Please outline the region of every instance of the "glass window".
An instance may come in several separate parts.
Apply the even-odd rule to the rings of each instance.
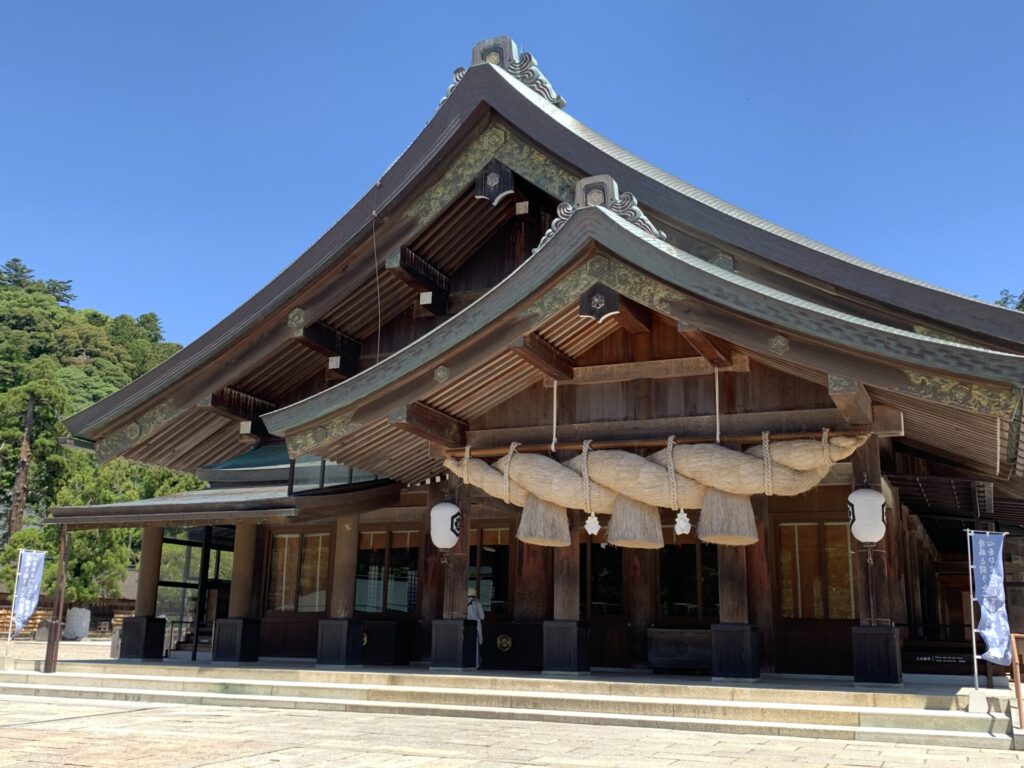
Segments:
[[[276,534],[271,538],[270,577],[267,604],[268,611],[290,611],[295,609],[297,586],[295,574],[299,564],[301,534],[297,533]]]
[[[392,531],[388,556],[386,610],[406,613],[414,612],[417,602],[419,550],[420,531]]]
[[[355,609],[362,612],[373,613],[383,612],[384,606],[384,581],[387,547],[387,532],[382,531],[361,532],[359,538],[359,549],[357,558],[356,591]]]
[[[847,522],[824,523],[828,593],[827,591],[828,615],[829,619],[856,619],[856,584],[854,560],[854,545],[851,537],[850,526]]]
[[[229,551],[220,551],[219,556],[218,569],[214,578],[224,581],[230,581],[232,576],[233,556],[233,552]]]
[[[856,615],[856,579],[854,573],[853,547],[847,522],[808,522],[804,523],[779,523],[778,528],[778,558],[781,610],[783,618],[812,619],[854,619]]]
[[[471,530],[468,586],[476,588],[482,606],[487,614],[508,612],[510,553],[510,528],[484,528]]]
[[[325,610],[328,581],[330,534],[325,533],[303,535],[301,562],[298,589],[298,598],[297,611],[302,612],[320,612]]]

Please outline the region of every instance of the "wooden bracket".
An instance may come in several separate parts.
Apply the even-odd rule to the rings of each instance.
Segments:
[[[569,381],[573,379],[574,361],[536,333],[531,333],[515,341],[509,348],[516,355],[552,379],[560,381]]]
[[[467,427],[465,423],[421,402],[413,402],[397,409],[388,416],[388,423],[430,442],[449,448],[456,448],[464,446]]]
[[[327,371],[327,379],[330,381],[341,381],[355,375],[359,370],[359,357],[351,357],[334,355],[328,358]]]
[[[383,269],[394,276],[420,294],[419,304],[436,315],[443,315],[447,313],[448,298],[451,290],[449,278],[407,247],[403,247],[385,258]],[[430,294],[429,300],[425,303],[422,296],[425,292]]]
[[[830,373],[828,377],[828,394],[849,424],[854,425],[870,424],[873,420],[871,399],[863,384],[857,381]]]
[[[246,420],[239,422],[239,434],[240,438],[243,442],[255,444],[270,434],[261,419],[257,418],[252,420]]]
[[[237,421],[255,421],[262,414],[276,409],[276,404],[241,391],[231,387],[225,387],[203,398],[196,403],[197,408],[218,414]]]
[[[347,334],[321,321],[314,322],[293,329],[293,338],[305,346],[326,357],[337,356],[358,360],[361,348],[360,342]]]

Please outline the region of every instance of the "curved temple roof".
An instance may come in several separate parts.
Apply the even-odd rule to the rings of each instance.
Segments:
[[[364,414],[365,405],[380,396],[388,402],[420,397],[442,384],[431,375],[435,365],[445,364],[453,375],[472,364],[463,352],[471,340],[492,337],[486,344],[492,354],[545,319],[536,307],[543,304],[549,317],[597,281],[626,294],[638,289],[625,274],[617,277],[614,266],[577,268],[577,280],[563,276],[595,243],[612,257],[601,262],[619,261],[646,277],[645,284],[660,283],[673,290],[654,294],[654,308],[684,322],[695,317],[699,325],[722,337],[773,355],[770,340],[777,327],[787,328],[808,341],[802,346],[794,341],[784,355],[804,364],[827,354],[829,370],[897,391],[907,383],[904,368],[939,370],[963,376],[1008,384],[1024,381],[1024,355],[1002,352],[910,332],[870,321],[772,290],[686,253],[599,204],[576,209],[543,240],[539,252],[467,309],[387,359],[349,379],[300,402],[262,416],[272,433],[289,436],[332,415],[354,410],[360,423],[381,414]],[[873,381],[869,359],[882,363]],[[546,292],[557,298],[546,304],[537,297]],[[734,322],[739,317],[756,324]],[[642,295],[629,296],[643,303]],[[510,322],[513,315],[524,322]]]
[[[489,110],[498,114],[511,128],[582,175],[605,173],[636,194],[646,207],[683,228],[746,251],[780,268],[840,289],[873,305],[881,305],[978,339],[979,347],[929,339],[847,315],[764,288],[663,243],[648,242],[630,231],[623,249],[635,249],[646,258],[670,258],[673,269],[684,269],[695,275],[710,275],[735,293],[755,293],[762,309],[750,313],[765,322],[779,308],[829,327],[866,339],[888,338],[900,350],[912,342],[923,366],[960,371],[973,377],[1024,380],[1015,357],[981,348],[989,344],[1024,352],[1024,324],[1021,314],[946,292],[858,260],[751,215],[648,164],[587,128],[556,106],[560,97],[551,99],[509,71],[486,60],[467,69],[426,127],[371,190],[308,250],[264,288],[215,327],[160,366],[109,397],[67,420],[68,429],[75,435],[95,440],[182,381],[217,363],[218,359],[253,333],[266,332],[266,323],[282,319],[314,282],[336,267],[368,234],[373,209],[385,217],[407,201],[415,187],[428,178]],[[292,414],[305,413],[309,401],[326,402],[340,397],[371,371],[267,418],[273,430],[290,428]],[[628,230],[600,223],[603,212],[582,216],[611,239],[621,239]]]

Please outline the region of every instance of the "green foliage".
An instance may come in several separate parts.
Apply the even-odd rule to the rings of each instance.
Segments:
[[[1003,289],[1000,294],[1000,298],[995,303],[1000,306],[1020,311],[1024,311],[1024,289],[1017,294],[1012,293],[1009,289]]]
[[[200,482],[191,476],[118,459],[98,467],[92,454],[62,447],[59,440],[67,434],[60,420],[108,396],[172,355],[180,346],[165,341],[159,318],[154,314],[108,316],[95,310],[74,308],[70,281],[37,279],[31,269],[17,258],[0,265],[0,535],[7,532],[11,494],[29,401],[35,403],[25,529],[15,534],[0,552],[0,581],[12,583],[19,548],[46,549],[51,555],[44,576],[44,590],[53,589],[58,530],[38,525],[51,505],[73,506],[142,499],[201,487]],[[70,605],[116,594],[139,539],[137,530],[74,531],[69,558],[67,599]]]
[[[69,606],[84,605],[101,598],[120,597],[120,586],[129,565],[131,531],[127,529],[105,529],[101,530],[77,530],[69,533],[69,549],[65,593],[65,601]],[[43,575],[42,594],[52,595],[56,576],[59,545],[59,527],[50,526],[43,528],[26,528],[12,535],[7,544],[0,552],[0,582],[13,585],[16,573],[19,549],[45,550],[47,554]]]

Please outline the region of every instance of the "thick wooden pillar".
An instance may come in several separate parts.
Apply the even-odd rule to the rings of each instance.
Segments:
[[[354,614],[357,557],[359,544],[358,515],[352,514],[340,517],[336,522],[333,563],[329,611],[329,618],[351,618]]]
[[[745,624],[749,622],[748,598],[747,563],[746,547],[723,546],[718,545],[719,582],[719,617],[721,623]]]
[[[142,546],[135,609],[135,615],[139,617],[154,617],[156,613],[157,596],[162,550],[163,528],[156,526],[149,526],[142,529]]]
[[[656,615],[657,596],[656,591],[659,550],[641,549],[623,547],[622,558],[624,593],[624,608],[627,620],[630,626],[629,635],[631,657],[634,665],[647,665],[647,629],[653,625]]]
[[[362,658],[363,624],[354,618],[357,565],[359,546],[358,514],[348,514],[337,518],[334,533],[331,587],[327,618],[320,620],[318,628],[318,642],[317,663],[324,666],[345,666],[361,664]]]
[[[256,536],[257,524],[250,522],[241,522],[235,525],[234,542],[228,612],[228,618],[250,618],[251,612],[255,562]]]
[[[240,522],[235,524],[231,580],[229,598],[228,617],[216,619],[214,626],[212,657],[214,661],[253,662],[258,659],[260,614],[259,594],[254,594],[255,575],[257,566],[257,524],[252,522]]]
[[[515,621],[528,622],[538,622],[547,619],[551,613],[552,547],[525,544],[516,540],[515,544],[516,558],[515,591],[513,612]]]
[[[580,609],[580,543],[585,534],[582,529],[582,512],[573,509],[569,512],[570,544],[566,547],[552,548],[553,590],[552,620],[543,622],[543,669],[548,672],[567,673],[579,672],[589,668],[589,638],[588,629],[579,627]]]
[[[907,625],[908,621],[907,595],[905,588],[906,561],[905,550],[906,530],[903,523],[902,507],[898,491],[886,483],[883,489],[888,504],[886,540],[884,544],[885,583],[889,604],[889,613],[887,617],[892,619],[895,624]]]
[[[570,546],[553,548],[553,621],[579,621],[580,607],[580,570],[579,519],[577,511],[570,511]]]
[[[447,554],[447,566],[444,570],[443,619],[466,619],[468,598],[467,600],[470,545],[470,512],[468,504],[463,504],[461,534],[456,545]]]
[[[423,515],[423,531],[420,587],[418,597],[418,614],[421,622],[425,625],[427,636],[429,636],[431,621],[441,618],[444,598],[445,571],[441,551],[434,545],[430,535],[430,509],[443,498],[440,488],[437,484],[432,484],[427,487],[427,497]],[[464,528],[467,534],[469,528]]]
[[[854,484],[851,490],[865,483],[874,490],[882,491],[879,444],[877,436],[873,435],[851,456],[854,478]],[[892,619],[892,613],[888,585],[889,577],[886,554],[876,551],[873,555],[873,564],[874,597],[877,617],[881,619]],[[861,544],[855,542],[858,608],[858,617],[862,626],[870,623],[870,603],[872,591],[869,582],[868,555]],[[894,538],[893,528],[894,520],[889,520],[886,537],[878,546],[882,548],[897,547],[898,543]],[[896,517],[890,513],[890,518]]]
[[[761,660],[762,668],[770,671],[774,670],[774,602],[770,566],[771,560],[768,533],[767,515],[763,497],[756,497],[753,501],[758,538],[758,543],[745,547],[746,558],[748,615],[750,623],[757,627],[761,637],[762,653]]]
[[[761,644],[758,630],[750,621],[748,605],[747,554],[745,547],[735,547],[718,545],[719,584],[719,623],[712,625],[712,676],[716,678],[756,680],[760,675],[760,658]]]

